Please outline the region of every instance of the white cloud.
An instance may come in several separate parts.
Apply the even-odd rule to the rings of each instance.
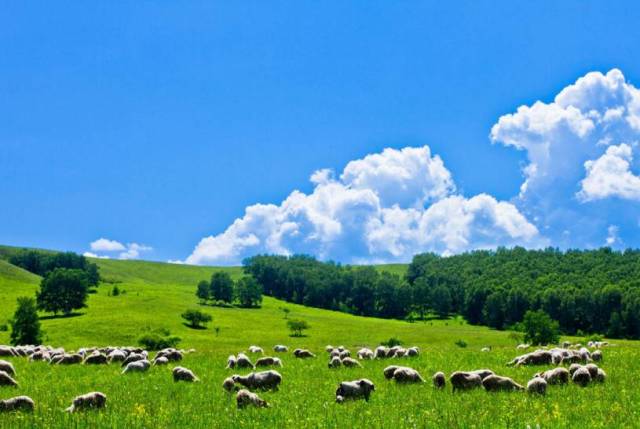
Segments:
[[[119,259],[127,260],[128,259],[138,259],[141,253],[146,252],[152,251],[153,249],[152,247],[141,244],[135,243],[127,243],[126,251],[122,252],[118,255]]]
[[[121,243],[117,241],[104,238],[99,239],[94,241],[90,244],[90,249],[95,252],[104,251],[108,252],[121,251],[125,250],[125,246]]]
[[[106,255],[99,255],[92,252],[88,252],[88,251],[83,253],[83,256],[87,257],[96,258],[106,259],[110,259],[110,257]]]
[[[611,247],[622,244],[621,240],[619,236],[619,227],[615,225],[610,225],[607,229],[607,237],[605,241],[605,244],[610,247]]]
[[[316,186],[309,195],[294,190],[280,205],[258,204],[246,208],[244,216],[236,220],[222,233],[202,239],[185,262],[193,264],[237,264],[245,257],[260,253],[276,253],[280,254],[309,253],[324,259],[334,259],[345,262],[408,261],[416,252],[428,250],[444,253],[455,253],[479,247],[520,244],[534,246],[543,243],[536,228],[510,203],[496,201],[493,197],[482,194],[469,199],[453,194],[455,187],[451,175],[439,157],[432,155],[427,146],[420,148],[388,149],[349,163],[337,180],[329,170],[321,170],[311,175],[311,180]],[[424,203],[432,203],[426,209]]]
[[[596,160],[586,161],[584,165],[588,175],[581,181],[581,189],[577,196],[584,201],[590,201],[612,197],[617,197],[632,200],[640,200],[640,177],[633,174],[630,170],[630,163],[632,160],[632,148],[626,144],[608,147],[604,155]]]

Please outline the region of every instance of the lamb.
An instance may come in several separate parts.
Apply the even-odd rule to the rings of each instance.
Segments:
[[[4,360],[0,360],[0,371],[3,371],[12,376],[15,376],[16,374],[15,370],[13,366],[10,362]]]
[[[453,391],[470,389],[480,387],[482,386],[482,379],[479,374],[459,371],[455,371],[450,377],[450,381],[452,385]]]
[[[283,345],[277,345],[273,347],[274,352],[286,352],[289,350],[287,346]]]
[[[35,407],[35,403],[30,397],[26,396],[18,396],[8,399],[4,400],[0,400],[0,412],[23,411],[28,412],[32,412]]]
[[[237,356],[236,363],[236,367],[239,368],[254,368],[254,366],[249,358],[243,353],[239,353]]]
[[[530,380],[527,384],[526,389],[528,393],[544,395],[546,392],[547,385],[547,381],[543,378],[539,376],[535,376],[534,378]]]
[[[98,352],[90,355],[86,357],[83,363],[86,364],[107,364],[108,360],[107,356]]]
[[[446,384],[446,380],[445,375],[443,372],[437,372],[433,375],[432,380],[434,387],[435,387],[439,389],[444,388]]]
[[[345,357],[341,359],[341,364],[346,367],[357,367],[362,368],[362,365],[356,360],[352,358],[348,357]]]
[[[226,369],[231,369],[235,368],[237,364],[237,360],[235,356],[230,354],[227,360],[227,364]]]
[[[511,378],[495,375],[490,375],[482,380],[482,384],[486,391],[509,391],[524,390],[523,386],[517,383]]]
[[[367,359],[373,359],[374,357],[374,352],[371,350],[367,348],[361,348],[357,353],[357,357],[362,360]]]
[[[173,368],[172,373],[173,378],[174,382],[180,381],[193,382],[200,382],[199,378],[190,370],[186,368],[178,366],[178,367]]]
[[[395,370],[393,374],[393,378],[396,382],[401,383],[424,383],[425,381],[418,372],[411,368],[405,367],[400,367]]]
[[[256,354],[259,353],[261,354],[264,353],[264,352],[262,348],[258,346],[253,345],[249,347],[249,352],[252,353]]]
[[[7,372],[0,370],[0,387],[5,386],[18,387],[18,384]]]
[[[337,356],[335,356],[331,358],[328,364],[328,367],[331,368],[336,368],[340,367],[342,363],[339,357]]]
[[[105,407],[107,398],[106,395],[100,392],[92,392],[84,395],[78,396],[73,400],[72,405],[65,410],[66,411],[71,413],[82,410],[89,409],[100,409]]]
[[[585,367],[580,367],[573,373],[572,377],[572,381],[577,384],[583,387],[589,384],[590,383],[592,378],[589,372],[589,370]]]
[[[375,387],[374,383],[367,379],[362,379],[348,382],[341,382],[336,391],[336,402],[341,403],[347,399],[352,399],[354,400],[363,398],[368,401],[372,392],[375,391]]]
[[[235,387],[235,383],[232,377],[227,377],[223,382],[222,386],[225,391],[229,392],[233,391]]]
[[[603,355],[601,350],[595,350],[591,355],[591,359],[596,362],[598,362],[602,361]]]
[[[296,358],[312,358],[316,356],[311,352],[309,350],[303,349],[295,349],[293,353]]]
[[[155,366],[160,366],[167,365],[169,362],[168,358],[164,357],[165,356],[161,356],[154,359],[153,364]]]
[[[244,408],[250,405],[257,407],[269,407],[268,403],[257,395],[245,389],[243,389],[237,392],[236,398],[237,406],[240,409]]]
[[[258,367],[270,366],[274,366],[283,367],[282,362],[279,358],[275,357],[262,357],[256,361],[255,366]]]
[[[266,390],[270,389],[274,390],[278,390],[278,387],[282,380],[281,374],[273,370],[258,372],[253,372],[246,376],[234,375],[232,377],[233,381],[240,384],[249,389],[255,390],[256,389],[262,389]]]
[[[151,365],[151,364],[148,360],[144,359],[143,360],[139,360],[137,361],[131,362],[126,366],[122,372],[122,374],[133,372],[144,372],[148,370]]]
[[[569,378],[570,374],[568,370],[562,367],[551,369],[535,375],[542,378],[549,384],[564,384],[568,383]]]

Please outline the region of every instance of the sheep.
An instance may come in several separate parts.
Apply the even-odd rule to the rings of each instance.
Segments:
[[[393,353],[392,357],[397,358],[403,357],[406,355],[407,351],[407,349],[401,347],[397,347]]]
[[[254,367],[274,366],[283,367],[282,362],[279,358],[275,357],[262,357],[257,360]]]
[[[244,353],[240,353],[237,355],[236,362],[236,367],[239,368],[249,368],[253,369],[255,367],[254,366],[249,358]]]
[[[98,352],[90,355],[86,357],[83,363],[86,364],[107,364],[108,360],[107,356]]]
[[[518,356],[508,363],[508,365],[522,366],[523,365],[536,365],[551,364],[553,361],[553,356],[552,352],[545,350],[540,349],[533,352],[524,355]]]
[[[100,392],[93,392],[78,396],[73,400],[72,405],[65,410],[66,411],[72,413],[76,411],[88,409],[92,408],[95,409],[100,409],[105,407],[107,398],[106,395]]]
[[[281,374],[273,370],[258,372],[253,372],[246,376],[234,375],[232,377],[233,381],[240,384],[249,389],[253,390],[257,389],[270,390],[278,390],[278,387],[282,380]]]
[[[231,369],[235,368],[237,364],[237,360],[235,356],[230,354],[227,360],[227,364],[226,369]]]
[[[3,357],[12,357],[16,356],[16,354],[13,347],[5,346],[0,346],[0,356]]]
[[[596,376],[593,379],[594,381],[602,383],[606,380],[607,375],[606,375],[605,371],[600,368],[598,368]]]
[[[389,356],[389,349],[383,346],[379,346],[375,349],[374,354],[374,355],[376,359],[380,359],[385,358]]]
[[[260,354],[264,353],[263,349],[262,348],[258,346],[252,345],[251,347],[250,345],[249,349],[248,349],[250,353],[258,354],[259,352]]]
[[[356,360],[352,358],[348,357],[345,357],[341,359],[341,364],[346,367],[357,367],[362,368],[362,365]]]
[[[483,347],[481,350],[481,352],[490,352],[491,350],[491,348],[489,347]]]
[[[542,378],[549,384],[564,384],[568,383],[569,378],[570,374],[566,368],[560,367],[556,367],[558,368],[551,369],[535,375]]]
[[[11,398],[4,400],[0,400],[0,412],[22,411],[29,412],[34,411],[35,405],[34,401],[30,397],[26,396],[19,396]]]
[[[14,367],[10,362],[4,360],[0,360],[0,371],[3,371],[12,376],[15,376],[16,374]]]
[[[62,355],[62,357],[54,363],[61,365],[64,365],[79,364],[83,362],[83,358],[82,355],[75,353],[77,354],[68,354]]]
[[[582,365],[575,363],[573,364],[571,364],[568,371],[572,377],[576,370],[580,369],[582,366]]]
[[[347,399],[354,399],[352,400],[363,398],[368,401],[372,392],[375,391],[375,387],[374,383],[367,379],[358,380],[347,382],[341,382],[336,391],[336,402],[340,403]]]
[[[169,362],[168,358],[164,357],[165,356],[161,356],[154,359],[153,364],[155,366],[160,366],[167,365]]]
[[[583,387],[590,383],[592,378],[590,374],[588,369],[585,367],[580,367],[573,373],[572,377],[572,381],[577,384]]]
[[[527,384],[526,389],[528,393],[544,395],[546,392],[547,385],[547,381],[543,378],[539,376],[535,376],[534,378],[530,380]]]
[[[133,372],[144,372],[148,370],[151,364],[148,360],[144,359],[143,360],[139,360],[137,361],[131,362],[126,366],[122,372],[122,374]]]
[[[311,352],[309,350],[303,349],[295,349],[293,353],[296,358],[312,358],[316,356]]]
[[[351,354],[349,350],[344,350],[339,353],[340,360],[351,356]]]
[[[456,371],[450,376],[450,380],[454,392],[457,390],[464,390],[483,386],[482,385],[482,378],[478,374],[460,371]]]
[[[180,381],[193,382],[200,382],[199,378],[190,370],[186,368],[178,366],[178,367],[173,368],[172,373],[173,378],[174,382]]]
[[[251,405],[257,407],[269,407],[268,403],[257,395],[245,389],[241,389],[236,395],[236,402],[239,409],[245,408],[246,406]]]
[[[400,367],[395,370],[393,374],[393,378],[396,382],[401,383],[424,383],[425,381],[418,372],[411,368],[405,367]]]
[[[415,346],[413,347],[408,348],[405,355],[409,357],[414,357],[419,355],[420,353],[419,347]]]
[[[331,368],[336,368],[340,367],[342,363],[339,357],[337,356],[335,356],[331,358],[328,364],[328,367]]]
[[[114,350],[107,354],[109,355],[108,356],[109,362],[113,363],[114,362],[123,362],[127,357],[127,353],[122,350]]]
[[[134,362],[146,359],[144,355],[140,353],[130,353],[122,363],[120,366],[125,367],[131,363]]]
[[[0,387],[5,386],[18,387],[18,385],[17,381],[12,378],[7,372],[0,370]]]
[[[283,345],[277,345],[273,347],[273,351],[276,352],[288,352],[289,348],[287,346]]]
[[[486,391],[509,391],[524,390],[523,386],[517,383],[511,378],[495,375],[490,375],[482,380],[482,384]]]
[[[329,353],[334,350],[334,347],[332,345],[328,345],[325,347],[325,351],[328,353]]]
[[[571,346],[571,342],[567,341],[564,341],[562,344],[562,348],[566,349],[570,347]]]
[[[432,380],[434,387],[440,389],[445,387],[446,383],[446,378],[444,373],[442,372],[437,372],[432,376]]]
[[[362,360],[367,359],[373,359],[374,357],[374,352],[368,348],[360,348],[357,353],[357,357]]]
[[[468,371],[472,374],[476,374],[480,376],[480,378],[484,380],[487,377],[495,374],[492,370],[486,369],[478,369],[480,370]]]
[[[166,357],[170,362],[174,362],[181,361],[183,358],[183,352],[180,351],[172,348],[168,348],[160,351],[156,354],[156,358],[159,357]]]
[[[330,358],[334,358],[335,357],[340,358],[341,353],[336,349],[334,350],[332,350],[329,355]]]
[[[392,366],[387,366],[383,371],[384,377],[389,380],[393,378],[393,375],[396,370],[401,367],[395,365],[390,365]]]
[[[588,370],[590,375],[592,379],[596,377],[599,368],[598,367],[598,366],[592,363],[585,365],[585,368]]]
[[[596,362],[598,362],[602,361],[603,355],[601,350],[595,350],[591,355],[591,359]]]
[[[531,346],[528,344],[520,344],[515,348],[518,350],[525,350],[529,348]]]
[[[228,392],[232,392],[233,391],[235,387],[235,383],[232,377],[227,377],[223,382],[222,386],[224,390]]]
[[[584,362],[589,362],[587,361],[591,360],[591,355],[590,351],[586,348],[582,347],[578,352]]]
[[[49,353],[45,351],[37,351],[35,352],[29,356],[29,360],[30,362],[39,361],[46,361],[50,360],[51,357]]]

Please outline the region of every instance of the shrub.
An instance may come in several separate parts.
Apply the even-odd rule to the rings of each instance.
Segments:
[[[0,324],[0,332],[7,332],[8,330],[8,324],[4,323],[5,324]]]
[[[180,316],[188,322],[188,326],[196,329],[200,328],[204,328],[204,325],[212,320],[212,316],[199,310],[195,309],[188,309]]]
[[[306,321],[299,319],[291,319],[287,321],[287,325],[291,332],[291,337],[303,337],[303,331],[309,329],[310,327]]]
[[[172,336],[169,331],[165,329],[162,329],[157,331],[151,332],[144,334],[138,339],[138,343],[143,347],[149,350],[159,350],[170,347],[174,348],[178,345],[182,338],[176,336]]]
[[[386,341],[381,342],[381,345],[388,347],[400,346],[404,343],[399,339],[395,337],[391,337]]]
[[[558,322],[552,319],[548,314],[540,310],[538,311],[527,311],[522,322],[524,333],[524,341],[534,345],[540,345],[556,343],[559,341],[559,326]]]
[[[18,345],[41,344],[42,336],[35,300],[29,297],[21,297],[17,299],[17,308],[10,322],[12,330],[11,335],[11,344]]]
[[[466,348],[468,344],[467,343],[467,342],[461,339],[460,339],[455,342],[455,345],[461,348]]]
[[[111,295],[115,297],[120,295],[120,290],[117,285],[114,285],[111,292]]]

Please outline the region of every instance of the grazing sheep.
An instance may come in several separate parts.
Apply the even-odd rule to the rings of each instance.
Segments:
[[[232,377],[227,377],[223,382],[222,386],[225,391],[229,392],[233,391],[235,387],[235,383]]]
[[[236,367],[239,368],[254,368],[254,366],[249,358],[243,353],[239,353],[236,360]]]
[[[383,346],[378,346],[375,350],[374,355],[376,359],[380,359],[388,357],[389,355],[390,350],[387,348]]]
[[[133,372],[144,372],[148,370],[151,365],[151,364],[148,360],[144,359],[143,360],[139,360],[137,361],[131,362],[126,366],[122,372],[122,374]]]
[[[180,381],[193,382],[200,382],[199,378],[190,370],[186,368],[178,366],[178,367],[173,368],[172,373],[173,378],[174,382]]]
[[[346,367],[357,367],[362,368],[362,365],[356,360],[352,358],[348,357],[345,357],[341,359],[341,364]]]
[[[601,350],[595,350],[591,355],[591,359],[596,362],[598,362],[602,361],[603,355]]]
[[[600,368],[599,367],[596,375],[593,379],[594,381],[602,383],[606,380],[607,375],[606,375],[605,371]]]
[[[535,375],[542,378],[549,384],[565,384],[569,382],[570,372],[566,368],[558,367],[553,369],[547,370],[540,374]]]
[[[405,355],[409,357],[414,357],[419,355],[420,354],[420,350],[419,347],[415,346],[413,347],[411,347],[406,350],[406,354]]]
[[[589,384],[590,383],[592,378],[589,372],[589,370],[585,367],[580,367],[573,373],[572,377],[572,381],[577,384],[583,387]]]
[[[539,376],[536,376],[527,383],[526,389],[528,393],[533,393],[543,395],[546,393],[547,381],[543,378]]]
[[[342,363],[339,357],[337,356],[335,356],[331,358],[328,364],[328,367],[331,368],[336,368],[340,367]]]
[[[233,355],[229,355],[227,362],[226,370],[227,369],[231,369],[235,368],[237,364],[237,360],[235,356]]]
[[[571,375],[572,377],[576,370],[580,369],[582,366],[582,365],[575,363],[570,365],[569,370],[570,375]]]
[[[0,360],[0,371],[3,371],[12,376],[15,376],[16,373],[14,367],[10,362],[2,360]]]
[[[478,369],[480,370],[468,371],[472,374],[476,374],[480,376],[480,378],[484,380],[487,377],[495,374],[492,370],[486,369]]]
[[[393,378],[396,382],[401,383],[424,383],[425,381],[418,372],[411,368],[405,367],[400,367],[395,370],[393,374]]]
[[[274,352],[288,352],[289,348],[287,346],[283,345],[277,345],[273,347]]]
[[[303,349],[295,349],[293,353],[296,358],[312,358],[316,356],[311,352],[309,350]]]
[[[339,353],[340,360],[351,356],[351,354],[349,350],[344,350]]]
[[[6,412],[19,411],[32,412],[35,407],[35,403],[30,397],[26,396],[18,396],[8,399],[4,400],[0,400],[0,412]]]
[[[357,357],[362,360],[367,359],[373,359],[374,357],[374,352],[371,350],[367,348],[361,348],[357,353]]]
[[[89,409],[99,409],[105,407],[107,398],[106,395],[100,392],[92,392],[84,395],[78,396],[73,400],[72,405],[65,410],[66,411],[71,413],[82,410]]]
[[[163,356],[161,356],[154,359],[153,364],[155,366],[160,366],[167,365],[169,362],[168,358]]]
[[[127,357],[127,353],[122,350],[112,350],[108,355],[109,362],[113,363],[114,362],[123,362]]]
[[[83,363],[86,364],[106,364],[108,363],[108,359],[106,355],[99,353],[95,353],[86,357]]]
[[[585,368],[588,370],[590,375],[592,379],[596,377],[599,368],[598,367],[598,366],[592,363],[585,365]]]
[[[334,350],[332,350],[329,355],[331,359],[332,358],[336,357],[340,358],[340,354],[342,354],[336,349]]]
[[[331,345],[327,345],[325,348],[325,350],[327,353],[331,353],[334,349],[335,348]]]
[[[481,352],[490,352],[491,350],[491,348],[489,347],[483,347],[481,350]]]
[[[254,353],[255,354],[260,353],[260,354],[264,353],[264,352],[262,348],[258,346],[252,345],[251,347],[250,345],[249,349],[248,349],[250,353]]]
[[[486,391],[509,391],[524,390],[523,386],[517,383],[511,378],[495,375],[490,375],[482,380],[482,384]]]
[[[50,360],[51,357],[49,353],[45,351],[37,351],[35,352],[29,356],[29,361],[33,362],[36,361],[46,361]]]
[[[275,357],[262,357],[257,360],[255,364],[256,367],[273,366],[283,367],[282,362],[279,358]]]
[[[60,359],[55,362],[56,363],[60,365],[64,365],[79,364],[83,362],[83,356],[79,354],[75,353],[76,354],[67,354],[63,355]]]
[[[551,364],[553,361],[553,354],[547,350],[539,349],[539,350],[519,356],[513,359],[508,365],[522,366],[523,365],[542,365]]]
[[[140,353],[130,353],[122,363],[121,366],[124,367],[133,362],[144,360],[146,359],[144,355]]]
[[[433,386],[440,389],[445,387],[446,383],[446,378],[444,373],[442,372],[436,372],[432,377]]]
[[[480,387],[482,386],[482,379],[479,374],[459,371],[455,371],[450,377],[450,382],[451,382],[453,391],[459,390],[463,390]]]
[[[4,346],[0,346],[0,356],[5,357],[12,357],[16,356],[16,354],[13,348],[14,347]]]
[[[397,347],[399,348],[396,348],[392,356],[392,357],[397,358],[403,357],[406,356],[407,352],[407,349],[401,347]]]
[[[166,357],[170,362],[174,362],[181,361],[183,358],[183,352],[172,348],[168,348],[160,351],[156,354],[156,358],[159,357]],[[145,358],[147,357],[146,355]]]
[[[358,399],[363,398],[368,401],[372,392],[375,391],[375,387],[374,383],[367,379],[358,380],[347,382],[341,382],[336,391],[336,402],[340,403],[347,399],[357,400]]]
[[[237,392],[236,399],[237,407],[240,409],[244,408],[250,405],[257,407],[269,407],[268,403],[257,395],[245,389],[243,389]]]
[[[7,372],[0,370],[0,387],[5,386],[18,387],[18,384]]]
[[[401,367],[396,365],[392,365],[385,368],[384,367],[383,373],[385,378],[389,380],[393,378],[393,375],[396,370]]]
[[[278,387],[282,380],[281,374],[273,370],[258,372],[253,372],[246,376],[234,375],[231,377],[235,383],[238,383],[251,390],[260,389],[269,390],[267,389],[278,390]]]

